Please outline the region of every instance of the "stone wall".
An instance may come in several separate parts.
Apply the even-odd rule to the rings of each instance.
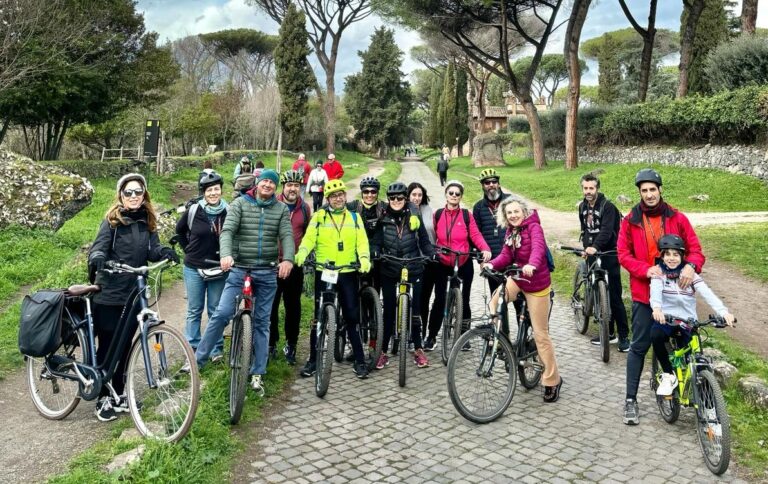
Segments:
[[[768,152],[763,148],[753,146],[733,145],[724,146],[708,144],[702,147],[690,148],[656,147],[637,146],[633,147],[621,147],[615,146],[590,148],[580,147],[578,153],[579,161],[606,163],[656,163],[668,165],[718,169],[732,173],[745,174],[768,182]],[[565,159],[565,152],[561,149],[546,149],[546,159]]]

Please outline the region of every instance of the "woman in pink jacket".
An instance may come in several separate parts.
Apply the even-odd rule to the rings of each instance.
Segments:
[[[546,255],[546,242],[537,212],[530,210],[525,202],[514,197],[509,197],[502,201],[497,213],[497,225],[507,229],[504,246],[500,254],[484,266],[501,271],[513,263],[522,268],[524,280],[507,280],[506,287],[508,300],[513,302],[521,291],[525,296],[532,323],[534,336],[540,361],[545,365],[541,380],[545,390],[543,398],[545,402],[552,403],[558,400],[562,381],[557,366],[554,347],[548,332],[548,319],[550,303],[550,290],[551,282]],[[498,300],[498,291],[493,297],[490,304],[491,312],[495,311]]]
[[[462,183],[455,180],[448,181],[445,188],[446,204],[444,208],[436,211],[434,215],[434,227],[436,234],[436,245],[449,248],[458,252],[469,252],[472,245],[482,251],[484,261],[488,261],[491,256],[490,249],[476,224],[471,211],[460,207],[461,200],[463,196],[464,188]],[[447,278],[453,274],[454,255],[441,254],[438,259],[439,263],[434,271],[435,287],[434,285],[435,298],[429,318],[429,326],[428,337],[424,345],[426,351],[434,351],[436,337],[441,328],[446,299]],[[467,256],[460,256],[458,275],[462,280],[463,330],[468,328],[468,321],[471,317],[469,301],[474,271],[472,260]]]

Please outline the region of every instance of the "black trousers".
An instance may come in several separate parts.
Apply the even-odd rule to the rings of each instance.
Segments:
[[[434,286],[435,298],[429,318],[429,337],[435,338],[440,330],[442,323],[445,309],[446,301],[447,278],[453,273],[453,268],[440,264],[434,271],[435,282]],[[474,275],[474,269],[472,260],[468,259],[458,270],[458,275],[462,280],[462,294],[463,320],[467,320],[471,318],[471,312],[469,304],[472,283]]]
[[[384,329],[383,352],[388,352],[389,342],[394,332],[395,318],[397,310],[397,286],[399,281],[399,277],[389,277],[383,274],[381,278],[383,298],[383,309]],[[419,349],[423,348],[421,334],[421,298],[422,286],[421,275],[415,276],[409,274],[409,280],[412,284],[411,315],[412,314],[410,339],[414,342],[415,349]]]
[[[358,295],[359,281],[357,272],[339,273],[336,287],[339,303],[346,327],[348,340],[351,344],[356,363],[365,363],[365,357],[361,338],[358,331],[359,319],[359,299]],[[315,271],[315,315],[319,317],[319,311],[321,307],[321,294],[325,284],[321,279],[322,271]],[[316,355],[317,334],[314,327],[310,332],[310,359],[314,362]]]
[[[447,172],[438,172],[441,186],[444,186],[446,182],[447,178]]]
[[[318,208],[322,206],[323,198],[323,192],[311,192],[313,203],[313,212],[317,212]]]
[[[112,386],[119,396],[125,393],[125,375],[131,344],[138,328],[138,324],[134,310],[129,316],[125,323],[129,325],[129,330],[122,341],[114,341],[124,307],[120,305],[105,305],[93,303],[92,308],[95,335],[98,339],[96,355],[98,364],[102,364],[105,360],[112,345],[116,345],[112,352],[121,351],[122,355],[111,380]],[[100,396],[109,396],[110,393],[105,384],[101,389]]]
[[[651,345],[651,329],[653,325],[652,312],[650,305],[633,301],[632,310],[632,338],[630,350],[627,357],[626,376],[626,399],[636,399],[639,384],[643,369],[645,357]]]
[[[671,327],[667,326],[667,331],[659,324],[652,324],[651,331],[651,338],[654,354],[665,373],[673,373],[673,368],[669,358],[669,353],[665,345],[669,341],[670,337],[674,337],[678,348],[681,348],[687,345],[692,338],[678,327]]]
[[[609,331],[611,335],[615,335],[618,328],[618,336],[621,338],[627,338],[629,334],[628,320],[625,307],[622,298],[623,287],[622,289],[620,266],[616,256],[603,256],[601,259],[603,268],[607,270],[608,274],[609,303],[611,310],[611,320],[609,326]],[[594,258],[588,256],[587,261],[588,265],[592,263]]]
[[[269,346],[274,347],[280,338],[279,325],[279,307],[282,298],[284,303],[285,315],[284,326],[286,343],[296,349],[300,329],[301,311],[301,296],[304,278],[303,268],[298,266],[294,265],[290,273],[288,278],[284,279],[277,278],[277,288],[272,308],[270,330]]]

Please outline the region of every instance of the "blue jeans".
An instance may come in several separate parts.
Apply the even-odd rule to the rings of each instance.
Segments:
[[[226,281],[225,277],[211,281],[205,281],[196,270],[185,265],[183,269],[184,280],[187,293],[187,310],[185,336],[192,348],[196,349],[200,342],[201,336],[201,319],[204,308],[207,309],[208,320],[212,318],[218,305]],[[211,354],[215,355],[223,354],[223,334]]]
[[[251,271],[252,281],[253,306],[252,314],[253,350],[250,374],[262,375],[266,373],[271,309],[277,286],[276,270]],[[196,358],[199,368],[207,361],[214,348],[216,341],[222,337],[224,329],[230,320],[234,317],[236,310],[236,297],[241,294],[246,271],[242,269],[232,268],[227,279],[220,301],[215,313],[208,323],[204,334],[196,351]]]

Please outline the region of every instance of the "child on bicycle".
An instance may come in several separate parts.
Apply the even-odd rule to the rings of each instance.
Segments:
[[[659,239],[658,248],[661,256],[658,264],[663,275],[652,278],[650,298],[654,323],[651,329],[651,340],[655,355],[663,370],[660,384],[657,390],[657,395],[671,395],[679,383],[672,367],[666,345],[670,337],[674,336],[679,347],[685,346],[690,339],[690,332],[680,327],[666,324],[665,315],[669,314],[684,320],[697,318],[696,307],[696,297],[699,292],[711,307],[732,327],[734,317],[698,274],[695,275],[691,285],[684,289],[680,288],[678,281],[681,269],[686,266],[684,241],[679,235],[667,234]]]

